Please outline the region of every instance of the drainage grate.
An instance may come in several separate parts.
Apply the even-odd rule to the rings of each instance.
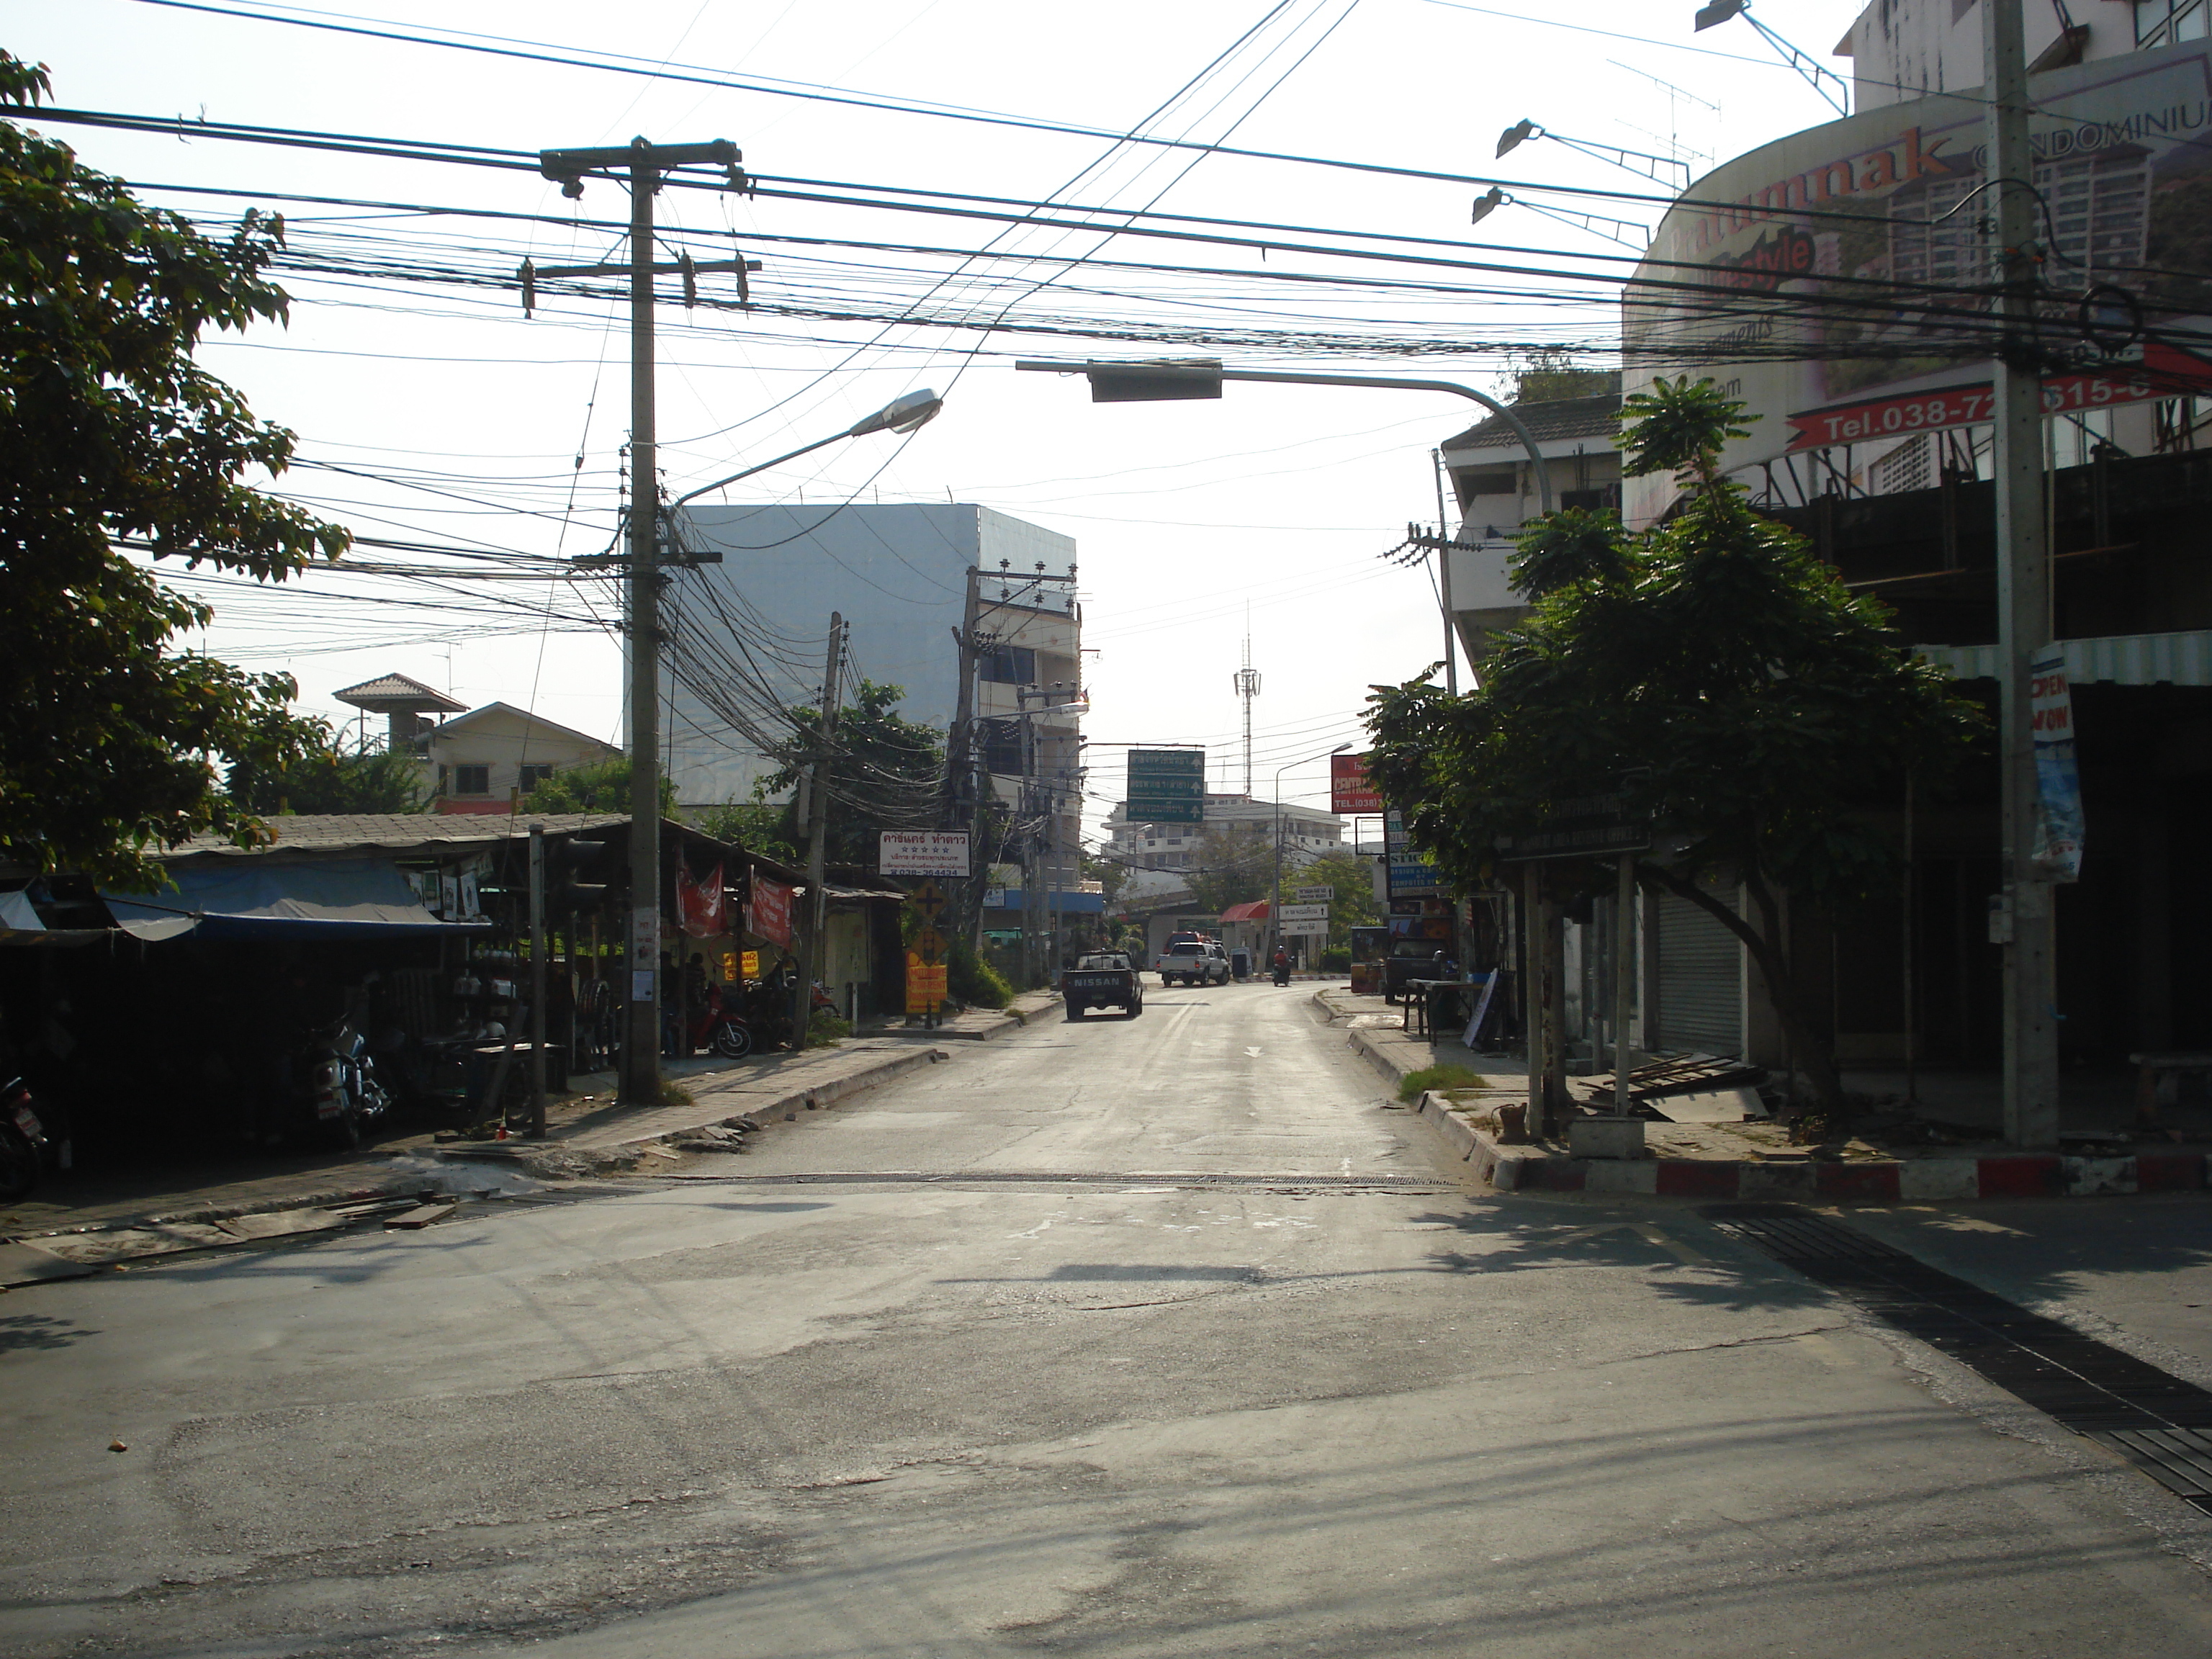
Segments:
[[[1856,1231],[1787,1206],[1730,1206],[1703,1212],[1717,1227],[1844,1296],[1891,1326],[1927,1343],[2075,1431],[2111,1448],[2192,1505],[2212,1514],[2212,1394],[2133,1356],[1938,1270]]]
[[[984,1170],[951,1172],[887,1171],[662,1176],[664,1185],[716,1184],[886,1184],[899,1185],[967,1184],[1154,1186],[1198,1188],[1220,1186],[1355,1190],[1367,1188],[1398,1190],[1449,1191],[1449,1185],[1435,1178],[1389,1174],[1349,1176],[1345,1175],[1023,1171]]]

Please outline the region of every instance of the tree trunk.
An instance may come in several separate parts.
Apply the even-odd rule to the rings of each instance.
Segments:
[[[1652,864],[1638,863],[1637,876],[1705,909],[1735,933],[1752,954],[1771,994],[1776,1010],[1790,1039],[1796,1063],[1806,1073],[1820,1108],[1830,1111],[1842,1104],[1841,1080],[1800,1011],[1795,984],[1788,971],[1780,936],[1778,911],[1773,896],[1762,880],[1751,877],[1746,883],[1760,910],[1761,927],[1754,927],[1737,913],[1690,881]]]

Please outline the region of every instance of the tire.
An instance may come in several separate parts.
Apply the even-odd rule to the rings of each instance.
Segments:
[[[13,1202],[24,1197],[38,1185],[42,1171],[36,1149],[10,1124],[0,1124],[0,1202]]]
[[[716,1055],[727,1059],[741,1059],[750,1054],[753,1046],[752,1035],[749,1027],[735,1020],[724,1019],[717,1024],[711,1035],[709,1047]]]
[[[1127,1019],[1134,1019],[1140,1016],[1143,1006],[1140,1000],[1127,1006],[1123,1011],[1123,1018]]]
[[[1071,1003],[1066,1006],[1066,1018],[1068,1021],[1076,1022],[1082,1020],[1085,1015],[1085,1005],[1079,1003]]]
[[[359,1109],[349,1102],[342,1109],[337,1117],[321,1127],[327,1145],[339,1152],[357,1151],[362,1144],[362,1117]]]

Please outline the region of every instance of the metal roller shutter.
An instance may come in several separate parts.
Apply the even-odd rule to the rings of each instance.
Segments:
[[[1659,1048],[1734,1056],[1743,1054],[1743,1000],[1741,942],[1718,921],[1691,902],[1669,894],[1660,896],[1657,921]],[[1721,894],[1733,905],[1733,892]]]

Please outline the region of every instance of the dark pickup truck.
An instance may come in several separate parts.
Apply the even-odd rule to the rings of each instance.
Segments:
[[[1063,970],[1060,984],[1068,1020],[1081,1019],[1088,1008],[1114,1006],[1122,1009],[1125,1018],[1134,1018],[1142,1012],[1143,992],[1139,974],[1129,956],[1121,952],[1102,952],[1082,956],[1074,967]]]

